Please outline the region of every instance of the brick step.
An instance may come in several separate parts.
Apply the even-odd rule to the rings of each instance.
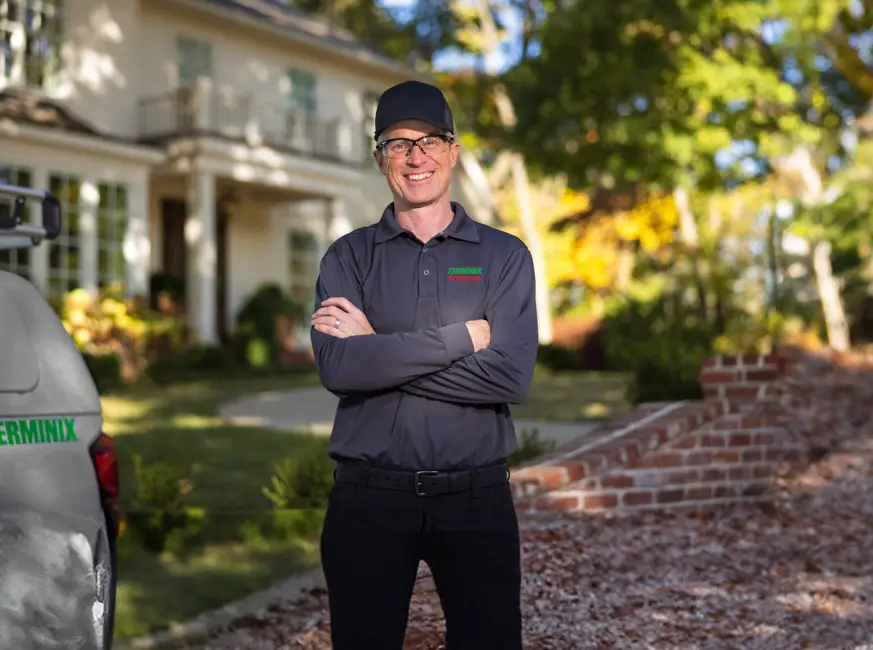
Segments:
[[[595,512],[663,508],[705,508],[745,500],[772,498],[779,466],[803,455],[789,431],[790,415],[782,408],[779,398],[781,391],[780,380],[786,367],[776,355],[715,356],[704,360],[700,378],[705,398],[697,401],[644,404],[558,450],[514,471],[510,479],[518,511],[560,510],[578,512]]]

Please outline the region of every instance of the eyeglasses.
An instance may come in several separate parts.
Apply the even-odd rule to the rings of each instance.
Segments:
[[[402,138],[389,139],[378,144],[376,149],[381,151],[390,158],[398,158],[408,156],[416,145],[426,155],[431,156],[438,155],[445,152],[454,141],[453,137],[445,135],[428,135],[414,140]]]

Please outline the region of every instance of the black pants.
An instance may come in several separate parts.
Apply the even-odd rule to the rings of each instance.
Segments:
[[[508,483],[463,493],[418,497],[413,493],[360,487],[353,484],[334,483],[321,538],[321,560],[327,583],[334,650],[401,650],[404,641],[410,603],[420,559],[430,566],[446,619],[446,650],[522,650],[520,599],[520,551],[518,521]]]

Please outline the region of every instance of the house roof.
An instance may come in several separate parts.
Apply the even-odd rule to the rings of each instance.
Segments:
[[[75,115],[65,106],[60,102],[23,89],[8,88],[0,91],[0,118],[7,118],[17,122],[46,127],[58,128],[68,131],[89,135],[100,135],[96,129],[85,121]]]
[[[289,6],[277,0],[175,0],[194,8],[210,8],[215,12],[220,12],[226,17],[252,23],[259,23],[261,27],[280,31],[290,38],[336,52],[337,51],[359,60],[363,60],[379,67],[416,78],[422,75],[411,66],[403,63],[364,43],[349,31],[330,24],[324,20]]]

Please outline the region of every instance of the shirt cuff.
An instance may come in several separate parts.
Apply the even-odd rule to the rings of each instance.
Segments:
[[[439,333],[447,351],[451,363],[474,353],[474,348],[471,336],[465,323],[458,323],[439,328]]]

